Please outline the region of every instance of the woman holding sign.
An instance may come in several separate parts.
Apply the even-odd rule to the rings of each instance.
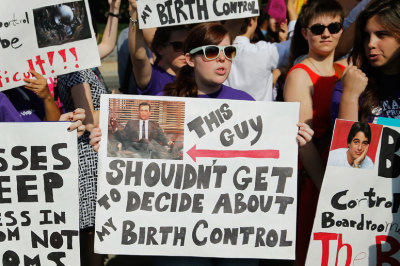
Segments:
[[[152,35],[152,30],[147,29],[143,30],[138,28],[138,16],[136,0],[129,0],[131,9],[131,15],[129,29],[129,46],[134,76],[139,94],[154,95],[162,91],[165,85],[175,80],[177,71],[186,64],[182,48],[183,42],[187,35],[187,29],[183,26],[162,27],[157,29],[151,44],[151,49],[157,56],[154,65],[152,65],[147,55],[145,47],[145,38],[144,34]]]
[[[167,85],[164,90],[160,95],[189,97],[210,98],[242,100],[254,100],[251,96],[245,92],[233,89],[223,84],[229,74],[232,62],[235,56],[236,51],[236,47],[231,45],[231,39],[227,30],[220,23],[206,23],[195,26],[189,33],[183,45],[183,50],[185,54],[186,65],[178,72],[176,81]],[[172,265],[176,266],[185,265],[203,265],[207,266],[216,265],[232,265],[255,266],[259,264],[259,259],[206,258],[200,257],[177,257],[153,256],[153,265]],[[310,141],[313,134],[313,132],[308,125],[300,123],[299,125],[300,129],[297,137],[300,146]],[[97,128],[91,132],[91,143],[97,151],[99,147],[98,143],[101,138],[101,130]]]
[[[350,57],[352,64],[345,70],[345,74],[343,78],[343,96],[339,90],[334,92],[333,97],[341,99],[339,113],[339,118],[356,121],[372,122],[378,117],[400,118],[400,110],[398,107],[400,104],[400,91],[399,87],[400,81],[400,1],[386,0],[372,2],[359,16],[356,22],[356,33],[354,41],[353,50]]]

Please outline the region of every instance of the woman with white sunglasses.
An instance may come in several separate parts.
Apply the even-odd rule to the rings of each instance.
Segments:
[[[291,44],[291,52],[289,65],[293,65],[296,58],[302,55],[307,55],[300,63],[293,66],[287,76],[284,89],[284,100],[288,102],[300,102],[300,122],[308,123],[315,132],[313,140],[299,150],[302,167],[299,173],[299,184],[300,188],[299,201],[297,247],[297,260],[299,265],[303,266],[310,236],[318,199],[319,190],[321,186],[329,150],[332,132],[330,114],[330,107],[332,92],[335,84],[343,72],[344,66],[334,63],[334,55],[336,47],[343,31],[343,8],[336,0],[314,0],[308,2],[303,6],[298,18]]]
[[[189,97],[210,98],[243,100],[254,100],[250,95],[245,92],[231,88],[222,84],[226,79],[229,74],[232,62],[236,53],[236,48],[231,45],[231,39],[227,30],[220,23],[204,23],[196,26],[190,31],[184,43],[183,48],[187,64],[179,70],[176,81],[166,85],[164,91],[159,95]],[[154,266],[184,266],[188,265],[203,266],[209,266],[213,265],[224,266],[259,266],[259,259],[253,259],[212,258],[200,257],[178,257],[154,256],[152,258]],[[308,125],[302,123],[298,124],[300,129],[297,137],[300,147],[311,140],[313,132]],[[97,151],[101,137],[101,129],[94,129],[91,134],[91,143]]]
[[[222,84],[226,79],[230,72],[232,61],[236,54],[236,47],[231,45],[231,39],[227,30],[220,23],[205,23],[195,26],[189,33],[184,43],[183,49],[187,64],[181,68],[177,75],[176,81],[165,86],[164,91],[161,95],[191,97],[213,98],[245,100],[254,100],[250,95],[245,92],[231,88]]]

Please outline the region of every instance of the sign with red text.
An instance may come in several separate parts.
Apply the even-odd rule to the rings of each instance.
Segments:
[[[296,141],[299,103],[281,103],[189,98],[110,95],[101,95],[101,121],[102,137],[99,154],[98,198],[96,210],[95,251],[100,253],[150,255],[294,259],[296,232],[297,186],[297,155],[298,147]]]
[[[336,123],[327,166],[320,195],[308,252],[306,265],[400,265],[400,216],[399,212],[400,202],[400,127],[340,120],[336,120]]]
[[[139,26],[141,28],[147,28],[198,23],[250,17],[254,17],[259,15],[258,0],[194,0],[190,1],[180,0],[142,0],[137,1]]]
[[[1,136],[0,141],[0,247],[1,265],[7,266],[18,265],[80,265],[79,230],[78,166],[77,136],[76,132],[68,132],[67,128],[71,125],[67,122],[47,122],[45,123],[0,123]]]
[[[0,55],[2,59],[0,65],[0,91],[26,84],[23,80],[32,76],[28,71],[32,69],[46,77],[50,77],[100,65],[100,61],[98,53],[96,39],[92,29],[91,20],[87,0],[70,1],[60,0],[41,0],[37,1],[23,0],[16,1],[8,0],[3,0],[0,14]]]

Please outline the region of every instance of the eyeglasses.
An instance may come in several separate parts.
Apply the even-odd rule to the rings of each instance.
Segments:
[[[232,45],[225,46],[209,45],[205,45],[207,46],[203,46],[196,48],[192,49],[189,53],[193,55],[202,51],[203,54],[206,59],[211,61],[217,59],[220,54],[221,50],[222,50],[226,59],[231,60],[236,56],[237,51],[236,47]]]
[[[183,42],[179,41],[175,41],[173,42],[169,42],[168,45],[171,45],[174,51],[177,52],[183,51]]]
[[[325,30],[325,28],[328,28],[328,30],[331,34],[335,34],[339,32],[342,28],[343,27],[341,23],[337,22],[333,22],[326,26],[322,24],[315,24],[307,28],[315,35],[321,35]]]

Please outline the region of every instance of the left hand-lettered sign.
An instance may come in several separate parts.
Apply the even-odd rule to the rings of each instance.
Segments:
[[[146,28],[186,24],[207,22],[241,18],[258,16],[259,12],[258,0],[194,0],[190,1],[180,0],[141,0],[137,1],[139,26],[141,28]]]
[[[24,79],[32,77],[28,70],[34,70],[46,77],[54,76],[100,65],[100,61],[95,36],[93,32],[87,0],[72,1],[52,0],[41,0],[37,1],[21,0],[17,1],[3,0],[1,4],[0,17],[0,66],[0,91],[20,86],[25,84]]]
[[[1,136],[0,141],[0,265],[8,266],[21,265],[80,265],[79,240],[79,212],[78,189],[77,141],[75,132],[68,132],[67,128],[71,123],[63,122],[45,123],[0,123]]]

